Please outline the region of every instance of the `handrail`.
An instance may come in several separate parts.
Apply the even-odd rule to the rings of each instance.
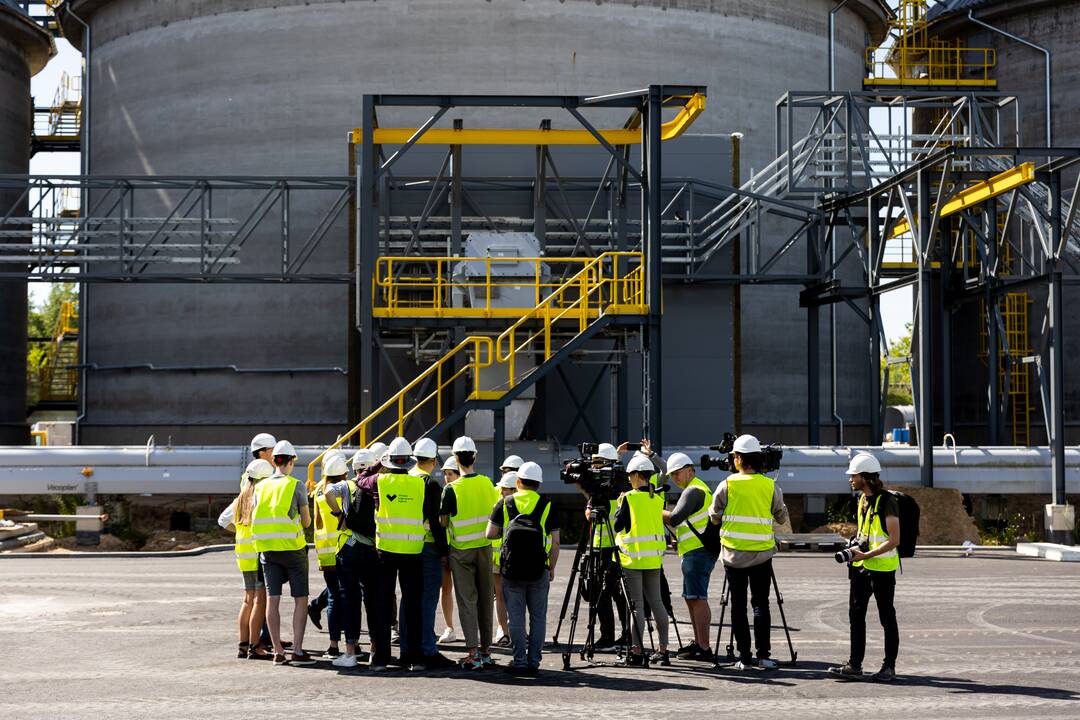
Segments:
[[[497,129],[493,128],[471,128],[467,129],[433,128],[420,135],[415,144],[430,145],[599,145],[598,139],[588,130]],[[685,105],[681,108],[675,118],[661,125],[661,141],[679,138],[706,109],[706,97],[701,92],[687,97]],[[372,141],[376,145],[405,145],[418,131],[414,128],[375,128]],[[598,130],[599,135],[612,146],[641,144],[641,131],[637,129],[620,129]],[[354,145],[362,142],[362,128],[355,128],[351,134]]]
[[[420,408],[433,398],[436,402],[436,416],[441,420],[443,416],[443,406],[442,393],[445,388],[468,371],[472,370],[475,389],[479,393],[479,370],[491,366],[493,358],[493,343],[489,336],[469,336],[402,388],[350,430],[339,438],[308,464],[307,475],[309,487],[313,487],[315,468],[329,451],[339,448],[359,433],[361,447],[365,447],[371,442],[377,441],[396,429],[399,435],[404,434],[404,423]],[[404,404],[406,394],[429,378],[435,374],[435,388],[424,397],[419,399],[406,411]],[[397,420],[377,435],[368,436],[368,427],[385,411],[396,406],[398,413]],[[456,371],[444,378],[443,367],[458,354],[470,348],[475,348],[473,358]],[[486,352],[486,359],[481,359],[482,352]]]

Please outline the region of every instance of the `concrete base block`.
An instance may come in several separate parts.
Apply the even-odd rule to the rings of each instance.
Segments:
[[[1080,562],[1080,548],[1066,545],[1051,543],[1018,543],[1015,550],[1022,555],[1044,558],[1050,560],[1066,562]]]

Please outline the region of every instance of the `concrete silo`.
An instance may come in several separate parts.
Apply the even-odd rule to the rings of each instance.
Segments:
[[[0,173],[25,174],[29,171],[29,163],[33,115],[33,105],[30,93],[30,77],[41,69],[54,51],[51,35],[27,16],[23,9],[11,0],[0,0]],[[29,429],[26,422],[27,287],[25,282],[0,281],[0,444],[26,444],[29,440]],[[19,191],[0,191],[0,207],[9,208],[18,200]],[[17,272],[24,268],[0,265],[0,269],[8,269]],[[2,242],[18,242],[21,238],[5,238]],[[19,228],[11,225],[2,228],[9,230]],[[22,209],[25,216],[27,206],[24,202]]]
[[[152,3],[129,0],[72,0],[67,4],[93,27],[92,174],[345,174],[345,131],[355,126],[364,92],[587,94],[638,88],[655,82],[708,85],[709,108],[693,132],[723,134],[741,130],[744,174],[773,160],[773,103],[787,89],[827,87],[826,29],[831,0],[757,2],[753,0],[526,0],[333,0],[210,0]],[[180,366],[232,363],[268,368],[346,366],[349,327],[345,289],[337,287],[107,285],[90,287],[84,310],[87,361],[104,365],[152,363]],[[254,423],[273,425],[300,441],[323,441],[347,423],[347,379],[339,374],[152,374],[134,371],[89,373],[83,442],[141,442],[151,431],[179,442],[234,442],[247,438]],[[721,286],[669,286],[665,298],[665,436],[672,442],[714,442],[731,423],[731,293]],[[775,347],[778,338],[797,348],[805,336],[805,312],[798,309],[798,289],[744,292],[742,330],[743,369],[744,424],[764,431],[805,424],[805,352]],[[837,16],[837,85],[842,88],[860,87],[865,45],[882,37],[887,8],[875,0],[852,0]],[[311,260],[315,268],[341,267],[346,238],[338,237]],[[844,374],[866,373],[862,341],[854,337],[839,357],[858,357]],[[82,42],[78,23],[67,21],[64,28],[75,43]],[[262,343],[245,340],[258,327]]]

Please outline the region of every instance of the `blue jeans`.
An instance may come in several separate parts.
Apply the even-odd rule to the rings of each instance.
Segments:
[[[439,602],[443,571],[442,560],[433,543],[425,543],[421,556],[422,571],[421,618],[421,631],[420,644],[421,654],[425,657],[431,657],[438,652],[436,635],[434,630],[436,613]],[[409,630],[407,620],[407,615],[404,611],[404,599],[402,599],[399,609],[399,632],[401,636],[407,635]]]
[[[329,568],[322,571],[327,590],[326,601],[326,607],[328,631],[331,641],[335,643],[340,642],[342,631],[341,617],[344,610],[344,604],[341,600],[338,575],[335,568]]]
[[[683,554],[681,561],[681,566],[683,574],[683,586],[682,597],[688,599],[708,599],[708,590],[711,574],[718,558],[703,548],[698,548]]]
[[[339,549],[337,556],[337,568],[340,596],[342,603],[341,623],[347,643],[356,644],[360,636],[362,608],[366,616],[369,632],[373,632],[377,622],[375,597],[378,583],[376,551],[374,547],[357,543],[352,545],[346,545]]]
[[[546,570],[538,581],[527,582],[515,581],[502,577],[503,594],[508,616],[509,631],[513,653],[512,666],[539,668],[546,627],[546,618],[550,578]],[[529,616],[528,634],[526,638],[525,617],[527,609]]]

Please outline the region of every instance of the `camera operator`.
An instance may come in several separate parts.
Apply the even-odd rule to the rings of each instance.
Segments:
[[[627,638],[615,637],[615,610],[620,618],[620,627],[624,627],[626,620],[626,603],[618,589],[613,541],[613,537],[602,523],[597,522],[594,526],[592,538],[592,547],[599,550],[601,574],[604,580],[595,599],[596,611],[600,625],[600,638],[594,643],[593,650],[597,652],[613,652],[617,645],[627,645]],[[614,445],[607,443],[600,443],[591,457],[591,465],[593,469],[614,468],[619,464],[619,455]],[[617,508],[617,498],[611,498],[607,503],[607,517],[613,521]],[[586,516],[591,517],[594,506],[592,498],[583,487],[582,491],[588,500]]]
[[[772,558],[776,551],[772,522],[783,523],[789,518],[781,490],[774,480],[764,475],[765,459],[761,444],[755,436],[745,434],[735,439],[732,449],[732,457],[736,472],[721,482],[714,493],[709,518],[712,523],[721,525],[721,555],[730,591],[732,626],[739,656],[734,669],[743,671],[755,664],[750,655],[750,635],[746,606],[748,585],[754,617],[754,636],[757,660],[756,665],[763,669],[775,669],[778,663],[770,658],[770,624],[769,592],[772,578]]]
[[[708,505],[710,493],[708,486],[696,476],[694,465],[688,455],[676,452],[667,461],[667,474],[682,491],[674,509],[663,513],[665,523],[675,530],[683,575],[683,597],[686,602],[694,631],[695,640],[678,651],[678,658],[685,659],[711,661],[713,656],[709,646],[709,631],[711,623],[711,612],[708,602],[708,587],[717,556],[705,548],[700,538],[708,524]]]
[[[860,493],[857,515],[857,546],[850,549],[849,573],[849,619],[851,631],[849,661],[842,666],[829,668],[829,674],[840,678],[857,679],[862,677],[862,662],[864,657],[866,631],[865,618],[871,594],[875,598],[880,622],[884,630],[885,657],[880,671],[872,676],[875,681],[890,682],[895,679],[895,664],[899,647],[899,633],[894,605],[895,573],[899,565],[898,547],[901,534],[898,503],[894,495],[884,490],[880,477],[881,467],[876,457],[864,452],[853,456],[846,472],[852,491]]]

